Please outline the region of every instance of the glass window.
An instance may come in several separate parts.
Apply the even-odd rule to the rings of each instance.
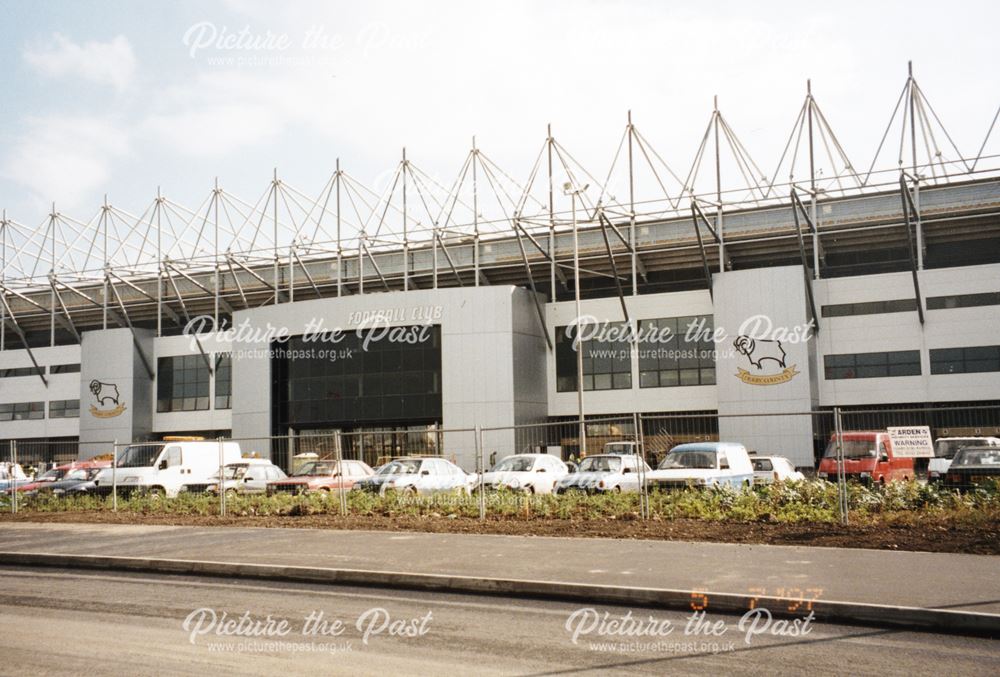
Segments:
[[[824,356],[825,376],[826,380],[866,378],[876,378],[917,375],[921,375],[920,356],[919,351],[901,351],[832,355]]]
[[[79,418],[79,399],[75,400],[57,400],[49,402],[49,418]]]
[[[948,296],[930,297],[926,298],[926,306],[928,310],[932,310],[949,309],[995,305],[1000,305],[1000,292],[988,292],[984,293],[978,293]]]
[[[157,380],[157,412],[193,411],[209,409],[209,390],[210,378],[208,366],[201,354],[180,356],[166,357],[158,359]]]
[[[823,305],[820,312],[823,317],[836,317],[916,311],[917,307],[916,300],[912,298],[891,300]]]
[[[995,372],[1000,371],[1000,346],[977,346],[971,347],[936,349],[930,349],[931,373],[936,375],[945,374],[978,373]]]
[[[584,391],[630,389],[632,385],[631,354],[632,343],[629,337],[627,326],[623,323],[606,323],[597,329],[590,327],[585,328],[585,334],[594,334],[592,339],[581,341],[583,368],[583,387]],[[556,352],[557,392],[572,392],[577,390],[578,355],[574,345],[576,327],[556,327]]]
[[[35,367],[10,368],[0,370],[0,378],[11,378],[29,376],[45,375],[45,367]]]
[[[215,366],[215,388],[214,409],[231,409],[231,355],[228,353],[220,353],[216,355]]]
[[[712,315],[641,320],[639,324],[639,379],[641,388],[704,385],[715,384],[715,346],[711,337],[714,331]]]
[[[45,416],[45,401],[41,402],[4,403],[0,405],[0,421],[9,421],[32,420],[43,419]]]
[[[80,363],[70,364],[51,365],[49,368],[51,374],[57,374],[80,373]]]

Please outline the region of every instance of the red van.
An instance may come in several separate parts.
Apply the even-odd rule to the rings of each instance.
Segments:
[[[896,458],[888,433],[877,431],[852,431],[842,433],[842,440],[844,460],[844,472],[847,478],[867,483],[883,484],[893,480],[907,480],[915,477],[914,458]],[[818,477],[835,481],[838,475],[837,458],[838,454],[836,434],[832,435],[818,469]]]

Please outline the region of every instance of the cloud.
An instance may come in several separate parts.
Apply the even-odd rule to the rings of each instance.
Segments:
[[[91,41],[79,44],[56,32],[47,44],[26,48],[23,54],[25,61],[41,73],[49,77],[78,77],[90,82],[112,85],[120,91],[124,89],[130,84],[136,69],[136,59],[130,43],[126,37],[120,35],[107,42]]]
[[[36,203],[44,204],[53,199],[66,208],[92,207],[94,192],[108,184],[113,160],[127,153],[129,146],[128,139],[114,121],[99,118],[63,115],[50,115],[27,118],[24,132],[16,139],[0,165],[0,175],[26,188]]]

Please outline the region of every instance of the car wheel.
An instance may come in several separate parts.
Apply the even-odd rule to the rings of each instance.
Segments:
[[[414,486],[409,487],[409,488],[406,493],[407,493],[411,496],[416,497],[419,493],[417,488],[418,487]]]
[[[623,491],[622,490],[620,485],[616,485],[612,490],[613,491],[617,494],[619,494]]]
[[[152,498],[157,499],[165,497],[165,490],[161,487],[156,486],[148,489],[148,495]]]
[[[227,499],[231,499],[235,498],[238,494],[237,490],[232,488],[225,491],[225,492]]]

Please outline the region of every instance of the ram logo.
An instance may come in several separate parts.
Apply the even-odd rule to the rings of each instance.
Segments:
[[[734,341],[734,346],[738,352],[746,356],[750,364],[758,369],[763,369],[761,362],[765,360],[772,360],[778,363],[783,369],[786,365],[786,354],[779,340],[758,340],[745,335],[740,335]]]
[[[787,356],[780,340],[755,339],[745,335],[740,335],[734,340],[733,345],[737,352],[747,358],[750,366],[754,368],[756,373],[752,373],[746,369],[738,368],[736,376],[742,381],[750,385],[774,385],[787,382],[797,374],[795,365],[788,367],[786,363]],[[782,371],[775,373],[765,373],[765,362],[769,361],[775,363]]]
[[[89,384],[89,389],[93,397],[97,404],[89,406],[91,415],[97,418],[112,418],[117,416],[124,412],[126,408],[123,402],[120,401],[120,394],[117,385],[112,383],[107,383],[94,379]]]

